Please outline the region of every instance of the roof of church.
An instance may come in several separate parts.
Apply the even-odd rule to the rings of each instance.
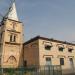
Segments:
[[[55,42],[66,44],[70,45],[74,45],[75,47],[75,44],[64,41],[56,40],[52,38],[48,38],[39,36],[37,36],[33,38],[24,43],[24,45],[26,45],[37,40],[42,39],[40,40],[45,40]]]

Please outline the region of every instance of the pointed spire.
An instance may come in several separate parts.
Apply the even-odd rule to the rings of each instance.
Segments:
[[[16,9],[15,0],[13,0],[13,2],[10,8],[9,7],[9,11],[7,15],[7,18],[10,19],[18,21],[18,18]]]

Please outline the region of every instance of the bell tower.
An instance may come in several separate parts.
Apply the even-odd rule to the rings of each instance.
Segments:
[[[8,68],[12,67],[16,67],[14,68],[21,66],[21,61],[22,63],[21,59],[22,55],[22,50],[23,40],[22,42],[23,38],[23,30],[22,25],[23,27],[22,23],[18,20],[18,18],[16,10],[15,1],[14,1],[11,6],[7,15],[5,16],[0,25],[0,59],[1,63],[0,61],[1,67],[7,68],[5,67],[10,67]]]

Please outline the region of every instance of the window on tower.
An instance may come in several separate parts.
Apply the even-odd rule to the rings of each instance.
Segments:
[[[15,34],[11,34],[10,37],[10,42],[16,42],[16,35]]]
[[[11,33],[10,38],[10,42],[13,42],[13,35]]]
[[[13,43],[14,42],[16,42],[16,35],[14,35]]]

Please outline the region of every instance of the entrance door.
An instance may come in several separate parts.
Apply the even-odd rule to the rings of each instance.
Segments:
[[[53,75],[53,67],[51,66],[52,64],[51,58],[49,57],[47,57],[46,60],[46,64],[45,71],[45,75]]]
[[[73,58],[69,58],[70,62],[71,69],[74,70],[74,67]]]
[[[52,58],[48,57],[46,59],[46,65],[52,65],[51,59]]]

